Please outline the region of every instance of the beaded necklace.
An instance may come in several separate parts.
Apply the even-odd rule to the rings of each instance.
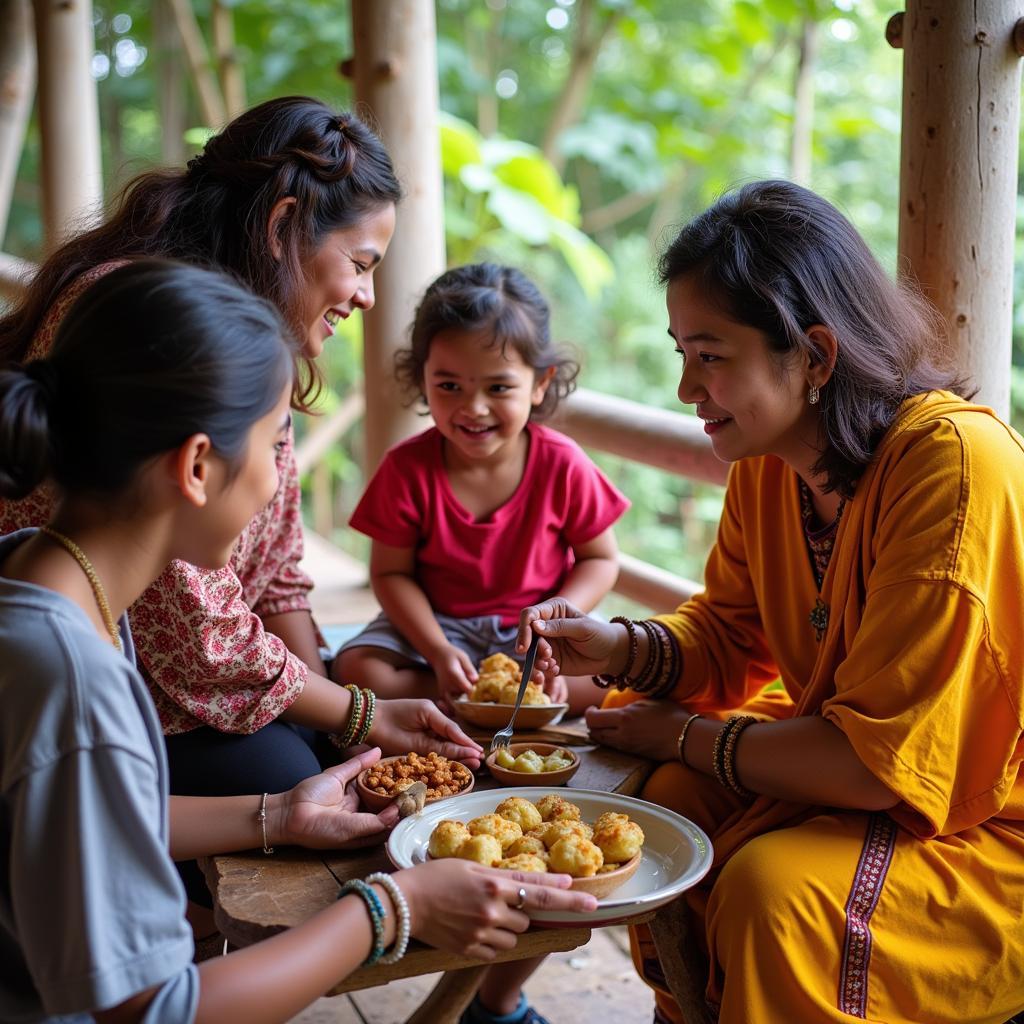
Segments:
[[[119,653],[123,653],[120,637],[109,606],[103,586],[92,564],[82,549],[69,538],[49,527],[41,527],[40,532],[49,537],[64,548],[76,560],[86,576],[92,589],[104,623],[115,647]]]
[[[828,624],[829,606],[820,598],[820,593],[834,547],[834,543],[846,502],[841,500],[834,519],[823,527],[815,527],[815,516],[812,496],[809,488],[802,478],[798,478],[801,513],[804,537],[811,563],[812,570],[819,593],[808,618],[815,631],[816,639],[820,643]]]

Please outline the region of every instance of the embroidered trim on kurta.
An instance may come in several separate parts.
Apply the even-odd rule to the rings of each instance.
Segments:
[[[897,831],[895,823],[886,814],[874,814],[870,818],[860,859],[846,906],[846,926],[838,998],[838,1010],[852,1016],[864,1019],[866,1015],[868,973],[872,947],[872,938],[869,923],[880,896],[894,851]]]

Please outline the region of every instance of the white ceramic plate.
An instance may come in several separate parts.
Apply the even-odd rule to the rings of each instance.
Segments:
[[[530,916],[537,924],[550,927],[612,924],[639,913],[650,911],[670,901],[701,880],[710,868],[713,856],[712,844],[706,834],[686,818],[662,807],[634,798],[606,792],[578,789],[551,790],[579,806],[584,820],[592,823],[603,811],[617,811],[626,814],[640,825],[645,834],[641,864],[633,877],[600,903],[596,911],[582,914],[536,911]],[[502,800],[518,795],[535,802],[545,793],[539,788],[507,788],[469,793],[426,806],[422,811],[399,822],[387,841],[387,853],[397,868],[407,868],[426,861],[429,837],[437,823],[444,819],[467,821],[493,810]]]

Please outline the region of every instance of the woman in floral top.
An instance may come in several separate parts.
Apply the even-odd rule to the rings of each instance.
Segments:
[[[22,362],[46,355],[65,310],[91,281],[127,261],[155,255],[225,269],[277,305],[304,345],[293,408],[306,411],[320,388],[315,362],[340,320],[374,305],[373,274],[390,241],[401,191],[383,144],[359,119],[307,98],[289,97],[266,102],[232,121],[185,169],[144,173],[130,184],[106,223],[67,242],[42,265],[23,300],[0,322],[0,362]],[[307,594],[313,584],[297,565],[302,555],[299,484],[291,431],[277,458],[281,484],[271,503],[244,528],[228,567],[213,572],[175,561],[131,608],[130,616],[140,665],[156,703],[167,740],[172,794],[224,795],[288,789],[321,769],[313,749],[313,733],[343,733],[353,712],[354,694],[325,677]],[[368,739],[387,753],[432,749],[473,764],[481,750],[429,701],[380,701]],[[20,502],[0,502],[0,534],[47,523],[55,498],[41,489]],[[146,324],[139,324],[139,344],[146,344]],[[195,875],[189,894],[203,896]]]

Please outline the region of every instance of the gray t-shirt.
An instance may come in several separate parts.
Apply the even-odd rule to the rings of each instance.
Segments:
[[[186,1024],[194,1020],[199,991],[191,931],[184,917],[185,895],[168,850],[168,775],[162,733],[149,693],[135,666],[126,620],[121,620],[127,659],[102,640],[84,612],[70,600],[45,588],[0,576],[0,1020],[6,1024],[51,1020],[91,1022],[89,1010],[113,1007],[144,988],[162,986],[144,1018],[145,1024]],[[33,532],[25,529],[0,539],[0,563]]]

